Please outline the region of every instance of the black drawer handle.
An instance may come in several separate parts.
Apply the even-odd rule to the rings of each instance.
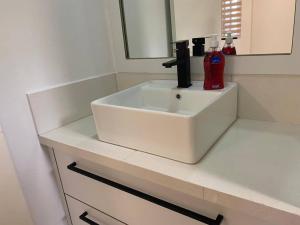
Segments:
[[[77,167],[76,168],[77,164],[78,163],[74,162],[66,167],[72,171],[100,182],[112,187],[120,190],[135,196],[143,199],[150,202],[183,215],[209,225],[219,225],[221,224],[223,220],[223,216],[222,215],[218,215],[216,219],[212,219],[189,210],[173,204],[152,196],[131,188],[115,182],[99,176],[84,170]]]
[[[85,212],[83,214],[79,216],[80,220],[84,221],[85,222],[90,225],[101,225],[93,221],[88,218],[87,219],[88,214],[89,213]]]

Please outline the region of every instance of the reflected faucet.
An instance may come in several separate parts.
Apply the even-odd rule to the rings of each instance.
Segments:
[[[187,40],[183,40],[185,41],[180,41],[176,42],[176,59],[163,63],[162,65],[167,68],[170,68],[177,65],[178,87],[179,88],[188,88],[192,86],[191,81],[190,62],[190,51],[188,47],[189,45],[189,41]]]

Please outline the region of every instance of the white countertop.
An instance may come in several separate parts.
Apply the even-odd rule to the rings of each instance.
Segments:
[[[300,216],[300,126],[266,122],[239,119],[215,145],[205,157],[198,163],[194,165],[189,165],[141,152],[102,142],[97,140],[93,117],[88,117],[61,128],[56,129],[40,136],[41,143],[48,146],[59,149],[64,148],[82,155],[86,158],[99,158],[103,164],[118,168],[137,175],[147,172],[147,179],[159,182],[164,181],[164,185],[179,189],[183,192],[198,195],[202,193],[205,200],[231,207],[238,207],[246,201],[255,203],[252,207],[263,206],[290,214]],[[259,209],[261,213],[266,213]]]

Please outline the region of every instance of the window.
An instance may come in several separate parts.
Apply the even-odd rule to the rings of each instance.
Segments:
[[[232,33],[232,35],[236,37],[240,37],[241,35],[241,26],[242,0],[222,0],[222,37],[225,37],[227,33]]]

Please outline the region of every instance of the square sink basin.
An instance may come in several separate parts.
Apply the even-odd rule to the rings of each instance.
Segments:
[[[207,91],[203,89],[203,82],[199,81],[193,83],[192,87],[185,89],[177,89],[177,81],[159,80],[161,81],[149,81],[128,89],[100,99],[91,103],[99,140],[145,152],[182,162],[192,164],[198,162],[207,152],[210,148],[217,140],[231,125],[237,119],[237,85],[234,83],[226,83],[226,87],[222,90]]]

